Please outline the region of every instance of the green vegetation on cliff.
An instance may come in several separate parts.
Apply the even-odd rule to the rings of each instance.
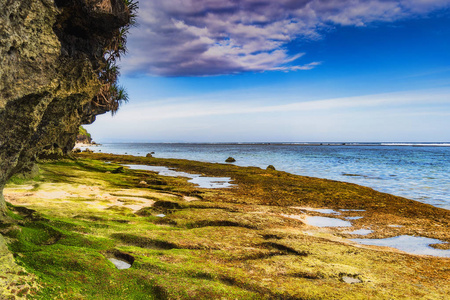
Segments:
[[[77,142],[80,143],[89,144],[92,142],[92,138],[90,133],[82,126],[80,126],[79,129],[77,137]]]
[[[347,240],[351,235],[342,228],[317,228],[291,216],[301,215],[302,208],[365,209],[357,212],[343,211],[338,219],[358,215],[364,218],[351,221],[354,229],[371,227],[374,231],[368,238],[394,236],[403,234],[427,236],[450,242],[448,211],[352,184],[299,176],[273,170],[180,160],[82,153],[77,160],[66,160],[41,164],[41,175],[33,180],[18,180],[5,189],[5,196],[11,203],[11,217],[16,220],[0,226],[16,259],[28,272],[36,276],[41,287],[26,292],[35,299],[424,299],[444,299],[450,291],[448,287],[450,259],[410,255],[396,251],[357,245]],[[115,172],[124,163],[174,167],[182,171],[211,176],[230,176],[238,186],[228,189],[205,189],[188,182],[186,178],[160,176],[153,172],[125,168],[122,172]],[[133,265],[130,269],[118,270],[107,258],[119,258]],[[308,211],[309,216],[321,213]]]

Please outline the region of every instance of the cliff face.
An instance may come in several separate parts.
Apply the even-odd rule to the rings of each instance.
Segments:
[[[30,166],[39,151],[59,148],[63,151],[70,151],[74,144],[80,123],[92,122],[97,114],[104,113],[105,109],[93,106],[91,101],[101,88],[101,83],[98,78],[99,70],[104,61],[104,51],[119,33],[119,29],[130,22],[130,12],[122,0],[0,0],[0,214],[5,212],[5,204],[2,193],[6,181],[14,174]]]

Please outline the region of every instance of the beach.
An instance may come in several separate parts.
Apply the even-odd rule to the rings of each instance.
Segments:
[[[159,299],[197,298],[284,299],[393,299],[443,299],[449,292],[446,283],[449,279],[449,210],[383,193],[354,184],[295,175],[280,171],[251,167],[183,160],[94,153],[80,153],[75,160],[66,160],[41,164],[41,177],[32,181],[14,181],[5,188],[5,197],[11,204],[10,209],[23,220],[21,234],[10,228],[5,234],[13,244],[12,250],[29,272],[38,274],[42,289],[34,292],[42,299],[47,295],[62,295],[66,299],[76,298],[70,291],[77,290],[83,298],[99,298],[126,292],[131,300],[146,294]],[[200,177],[213,185],[205,187],[189,180]],[[373,242],[379,240],[385,241],[380,246],[364,244],[364,240]],[[394,248],[399,244],[409,244],[412,248]],[[33,232],[36,238],[29,240],[27,232]],[[220,186],[220,182],[230,183],[227,187]],[[180,178],[176,172],[188,174]],[[417,249],[426,251],[414,253]]]

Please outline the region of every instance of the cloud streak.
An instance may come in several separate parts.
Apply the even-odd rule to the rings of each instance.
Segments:
[[[296,39],[320,39],[325,29],[337,26],[363,26],[375,22],[392,22],[400,19],[427,14],[434,10],[450,6],[450,0],[276,0],[153,0],[140,2],[139,27],[133,29],[128,45],[131,53],[122,61],[122,70],[127,73],[141,73],[164,76],[202,76],[228,74],[247,72],[308,70],[318,66],[320,62],[303,61],[303,53],[288,53],[287,44]]]
[[[180,99],[168,105],[143,104],[132,107],[131,105],[127,106],[116,119],[129,120],[136,122],[151,122],[161,120],[166,120],[185,119],[212,116],[222,116],[256,114],[277,114],[297,112],[301,113],[316,112],[325,112],[350,111],[356,109],[362,110],[373,109],[378,109],[384,113],[396,111],[400,108],[401,114],[405,113],[405,107],[409,107],[409,109],[419,109],[419,113],[429,113],[430,107],[445,105],[447,108],[450,95],[450,89],[441,89],[439,90],[428,90],[390,93],[360,96],[309,101],[295,102],[278,105],[259,105],[254,102],[244,101],[238,101],[231,106],[223,101],[210,101],[210,97],[195,101],[191,99]],[[431,113],[437,113],[432,108]]]

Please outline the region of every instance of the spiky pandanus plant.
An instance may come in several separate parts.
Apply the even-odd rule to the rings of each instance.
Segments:
[[[101,66],[98,70],[98,77],[102,85],[99,92],[92,101],[93,106],[98,107],[105,111],[110,111],[113,116],[116,113],[122,103],[125,103],[129,101],[128,95],[125,89],[117,83],[120,72],[117,63],[120,59],[127,51],[126,45],[128,32],[136,23],[137,11],[139,2],[136,0],[123,0],[130,12],[130,21],[126,26],[122,27],[108,45],[104,48]]]

